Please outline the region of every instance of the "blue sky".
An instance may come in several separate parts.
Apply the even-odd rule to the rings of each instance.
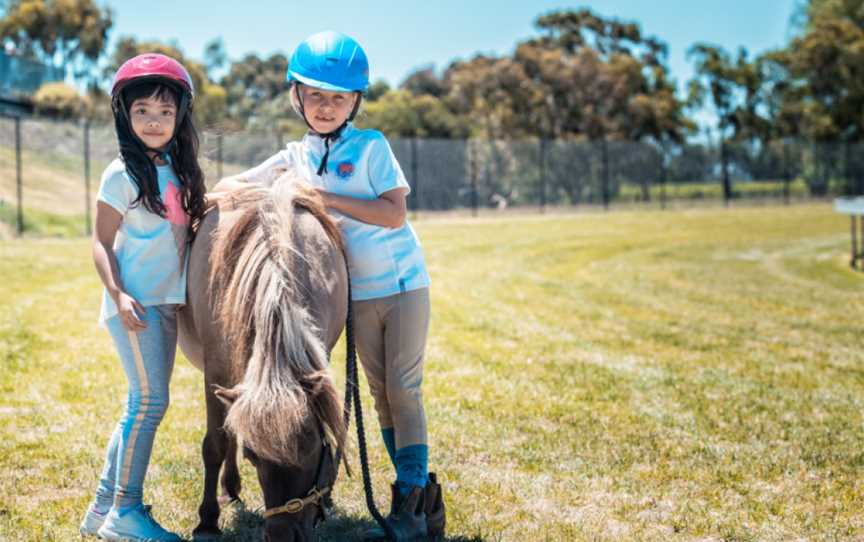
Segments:
[[[244,2],[217,0],[114,0],[103,2],[114,10],[115,24],[111,36],[112,42],[122,35],[132,35],[141,40],[175,41],[188,56],[201,59],[206,42],[218,37],[223,38],[230,59],[238,59],[249,51],[264,56],[279,51],[289,55],[297,43],[309,34],[326,29],[338,30],[353,36],[362,43],[370,59],[372,79],[382,78],[395,86],[417,67],[432,64],[441,69],[457,58],[467,59],[479,52],[499,54],[511,53],[517,41],[537,35],[532,23],[538,15],[557,9],[587,7],[602,15],[638,22],[645,33],[659,37],[670,46],[669,66],[681,89],[693,71],[685,56],[687,48],[699,41],[718,44],[731,51],[743,45],[752,53],[783,46],[790,37],[789,22],[799,0],[602,0],[576,2],[537,0],[328,0],[313,2],[290,0],[248,0]]]

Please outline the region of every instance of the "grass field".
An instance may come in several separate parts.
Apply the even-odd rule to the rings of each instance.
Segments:
[[[718,182],[694,182],[692,183],[669,183],[664,187],[658,184],[651,184],[649,191],[649,198],[656,203],[664,197],[672,201],[681,200],[688,202],[703,200],[723,201],[722,183]],[[740,181],[733,184],[734,197],[745,200],[768,198],[780,199],[784,197],[784,183],[780,181]],[[627,202],[642,201],[643,197],[641,186],[628,184],[621,187],[615,201]],[[799,178],[789,183],[789,198],[799,200],[809,197],[809,190],[804,180]]]
[[[450,540],[658,540],[861,540],[864,536],[864,340],[861,333],[864,275],[848,268],[848,223],[824,204],[749,209],[597,213],[562,216],[421,220],[415,226],[423,240],[433,281],[433,319],[424,384],[431,435],[431,462],[446,487]],[[96,326],[100,288],[84,239],[0,240],[0,541],[74,541],[78,522],[93,491],[107,438],[121,410],[126,386],[107,333]],[[157,440],[144,494],[159,520],[188,536],[196,523],[202,480],[199,449],[204,427],[201,374],[180,358],[172,385],[172,405]],[[369,524],[359,479],[340,478],[336,491],[338,518],[322,530],[323,540],[353,540]],[[253,470],[243,463],[246,509],[229,510],[224,516],[228,541],[256,540],[260,497]],[[379,437],[373,434],[371,454],[379,506],[384,506],[390,472]],[[333,352],[341,390],[344,349]]]

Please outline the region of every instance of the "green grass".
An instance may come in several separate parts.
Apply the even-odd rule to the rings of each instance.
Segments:
[[[30,237],[79,237],[85,234],[86,228],[86,219],[84,215],[66,215],[52,213],[37,209],[25,208],[22,213],[23,225],[23,235]],[[17,207],[4,203],[0,205],[0,224],[5,232],[0,231],[0,236],[9,236],[17,232],[18,216]]]
[[[424,385],[432,448],[430,461],[445,485],[450,540],[735,540],[860,540],[864,535],[864,423],[864,342],[861,335],[864,275],[848,268],[848,221],[825,204],[786,207],[434,220],[414,224],[423,241],[432,278],[433,317]],[[96,326],[100,289],[85,240],[0,240],[0,541],[64,541],[76,539],[77,524],[94,490],[106,440],[122,408],[125,383],[107,333]],[[160,521],[188,536],[196,523],[202,480],[199,447],[204,428],[201,375],[180,358],[172,385],[172,405],[157,440],[144,494]],[[351,540],[368,524],[360,480],[340,477],[335,496],[340,515],[324,530],[324,540]],[[230,540],[255,540],[260,497],[253,470],[243,462],[246,508],[225,515]],[[370,437],[375,490],[382,508],[391,473],[379,437]],[[333,353],[340,386],[344,350]],[[366,395],[367,427],[375,427]]]
[[[652,184],[649,189],[649,194],[651,201],[659,202],[665,189],[665,197],[669,200],[706,200],[723,201],[723,190],[721,181],[711,182],[671,183],[666,184],[665,188],[658,184]],[[753,182],[733,182],[733,191],[734,197],[746,200],[765,198],[780,199],[784,197],[784,183],[780,181],[757,181]],[[622,202],[643,201],[642,189],[639,185],[628,184],[621,187],[617,199]],[[789,197],[799,200],[810,197],[809,189],[803,179],[797,179],[789,183]]]

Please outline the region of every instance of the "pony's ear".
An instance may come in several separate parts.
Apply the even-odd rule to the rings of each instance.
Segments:
[[[220,386],[214,386],[214,395],[227,406],[229,407],[236,401],[240,394],[240,391],[235,388],[224,388]]]

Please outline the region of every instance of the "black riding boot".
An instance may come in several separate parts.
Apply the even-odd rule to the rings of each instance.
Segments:
[[[437,483],[437,478],[435,472],[429,472],[429,481],[426,486],[424,495],[425,507],[426,521],[428,536],[432,540],[436,540],[444,536],[446,521],[445,507],[441,485]]]
[[[397,541],[401,542],[406,541],[425,540],[427,535],[427,528],[424,501],[425,489],[415,485],[408,494],[403,496],[395,483],[391,487],[392,498],[390,513],[385,519],[395,533]],[[365,532],[364,539],[369,540],[381,540],[386,539],[386,533],[379,525]]]

